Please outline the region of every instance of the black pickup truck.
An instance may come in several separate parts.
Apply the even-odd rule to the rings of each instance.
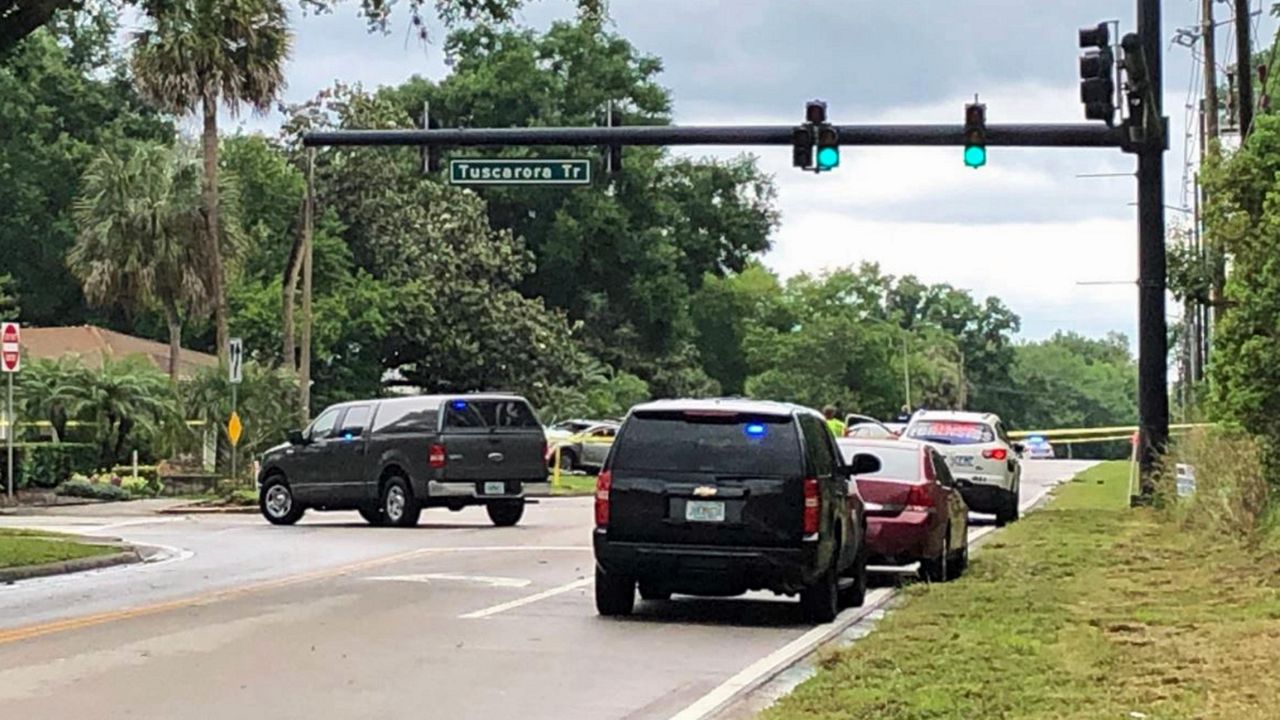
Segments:
[[[275,525],[295,524],[306,510],[357,510],[371,525],[415,526],[424,507],[445,507],[456,511],[470,505],[484,505],[495,526],[514,526],[523,516],[526,483],[546,483],[545,435],[532,407],[521,396],[501,394],[467,394],[419,396],[347,402],[329,407],[319,414],[306,430],[290,432],[288,443],[269,449],[262,458],[259,479],[259,507],[265,518]]]
[[[595,509],[596,605],[601,615],[624,615],[632,611],[636,589],[645,600],[664,600],[674,593],[701,595],[733,595],[760,589],[799,596],[808,618],[821,623],[833,619],[841,604],[862,605],[866,589],[865,515],[862,501],[822,417],[813,410],[786,404],[729,399],[657,401],[633,408],[619,431],[604,469],[598,476]]]

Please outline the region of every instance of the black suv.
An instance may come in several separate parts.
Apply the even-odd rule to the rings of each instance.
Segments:
[[[545,435],[534,411],[522,396],[496,394],[418,396],[349,402],[328,407],[303,431],[291,431],[288,443],[268,450],[261,459],[259,509],[270,523],[285,525],[295,523],[309,507],[320,510],[357,510],[372,525],[416,526],[422,507],[445,507],[457,511],[468,505],[484,505],[494,525],[514,526],[524,514],[524,484],[546,482]]]
[[[603,471],[598,475],[595,508],[596,606],[601,615],[626,615],[633,609],[636,587],[644,599],[665,600],[673,593],[724,596],[765,589],[782,594],[798,594],[807,616],[818,623],[832,620],[842,604],[862,605],[866,590],[865,520],[862,501],[822,416],[810,409],[779,403],[726,399],[660,401],[633,407],[619,431]]]

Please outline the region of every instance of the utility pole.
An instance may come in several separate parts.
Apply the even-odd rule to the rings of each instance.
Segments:
[[[1239,123],[1241,144],[1243,144],[1251,129],[1254,112],[1251,27],[1250,0],[1234,0],[1235,27],[1237,46],[1237,84]]]
[[[299,371],[299,403],[298,410],[301,426],[305,427],[310,419],[310,399],[313,311],[312,307],[313,281],[314,214],[315,208],[314,171],[316,149],[312,147],[307,149],[307,191],[304,218],[303,294],[302,305],[301,352]]]
[[[1213,12],[1214,0],[1201,0],[1202,28],[1201,34],[1202,42],[1204,89],[1204,133],[1202,147],[1202,158],[1205,150],[1216,153],[1215,143],[1219,134],[1219,107],[1216,64],[1216,29]]]
[[[907,337],[904,333],[902,337],[903,349],[904,391],[905,405],[907,409],[907,414],[910,414],[912,405],[911,404],[910,376],[909,365],[909,355],[907,341]]]
[[[1160,133],[1159,142],[1146,141],[1138,151],[1139,255],[1139,382],[1138,395],[1141,447],[1139,462],[1141,472],[1140,495],[1148,498],[1154,489],[1152,484],[1156,461],[1167,445],[1169,417],[1167,360],[1166,307],[1165,299],[1167,270],[1164,207],[1164,157],[1167,133]],[[1164,122],[1162,103],[1163,99],[1161,9],[1160,0],[1138,0],[1138,33],[1151,91],[1148,96],[1152,106],[1149,110],[1160,124]]]

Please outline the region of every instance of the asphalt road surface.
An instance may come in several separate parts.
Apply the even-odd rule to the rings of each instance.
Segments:
[[[482,509],[427,511],[417,530],[367,527],[355,513],[310,514],[295,528],[272,527],[256,516],[65,515],[0,518],[0,524],[106,535],[165,548],[157,562],[0,586],[0,703],[5,717],[80,720],[200,718],[206,720],[373,718],[594,719],[603,718],[696,718],[837,630],[857,612],[849,609],[831,626],[803,625],[797,601],[761,593],[734,599],[676,598],[669,602],[640,602],[632,619],[597,618],[591,595],[590,498],[543,500],[516,528],[493,528]],[[1025,462],[1022,499],[1027,507],[1090,462]],[[884,601],[893,589],[873,589],[868,604]],[[974,522],[972,534],[993,532],[991,525]]]

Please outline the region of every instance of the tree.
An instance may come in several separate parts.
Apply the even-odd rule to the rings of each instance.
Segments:
[[[119,59],[109,51],[115,18],[77,13],[73,21],[38,31],[0,62],[0,160],[5,190],[4,211],[0,213],[0,247],[14,279],[10,292],[21,299],[23,321],[38,326],[69,325],[92,321],[125,330],[112,315],[94,315],[86,309],[79,285],[66,266],[66,255],[76,238],[70,211],[89,162],[105,148],[117,148],[133,140],[172,142],[173,124],[145,106],[134,90]]]
[[[178,113],[201,112],[203,122],[201,138],[204,169],[203,202],[208,279],[215,322],[217,353],[225,359],[228,339],[228,314],[219,203],[217,114],[220,103],[235,115],[244,103],[263,113],[269,109],[284,84],[283,69],[292,41],[284,5],[278,0],[146,0],[142,4],[148,25],[134,35],[133,67],[143,92],[162,108]]]
[[[17,319],[20,317],[20,311],[19,300],[17,295],[16,284],[11,274],[4,274],[0,276],[0,318]]]
[[[565,192],[559,188],[481,188],[492,226],[509,228],[533,253],[534,269],[519,284],[526,297],[539,297],[581,323],[580,339],[589,352],[610,365],[643,378],[657,396],[709,391],[716,385],[701,369],[690,299],[706,278],[743,270],[751,257],[767,249],[778,218],[773,183],[748,156],[725,161],[676,158],[657,148],[627,148],[622,173],[607,179],[604,192]],[[606,102],[614,102],[626,125],[669,124],[672,99],[659,80],[662,64],[594,21],[556,22],[545,32],[482,25],[452,33],[445,50],[454,61],[454,72],[437,85],[420,78],[378,93],[398,106],[405,117],[418,117],[424,101],[429,101],[432,117],[447,127],[599,124]],[[565,152],[559,148],[507,148],[504,156],[554,157]]]
[[[25,417],[49,422],[52,428],[54,442],[67,440],[67,424],[81,409],[82,400],[88,393],[87,389],[92,381],[91,374],[76,356],[65,356],[55,359],[34,359],[25,363],[22,372],[18,374],[16,394]]]
[[[91,163],[82,181],[82,189],[73,211],[78,231],[78,240],[67,256],[72,273],[82,282],[86,299],[98,305],[119,305],[131,312],[159,304],[168,329],[170,352],[168,371],[176,382],[180,365],[183,316],[198,315],[207,307],[211,294],[205,269],[210,262],[200,238],[206,230],[200,210],[200,166],[193,153],[184,148],[173,149],[153,144],[137,144],[120,154],[105,151]],[[234,212],[227,219],[235,223]]]
[[[182,420],[179,414],[175,389],[164,374],[154,369],[145,359],[129,357],[121,360],[104,358],[101,371],[88,374],[89,384],[78,389],[77,414],[93,422],[96,427],[102,465],[108,467],[121,463],[139,440],[139,436],[155,437]]]
[[[297,376],[289,369],[271,367],[255,361],[249,361],[243,364],[242,381],[237,390],[238,413],[242,416],[243,434],[237,446],[243,457],[251,457],[284,440],[287,430],[296,426],[295,400],[297,389]],[[201,369],[180,384],[178,392],[181,408],[186,418],[202,420],[218,428],[219,458],[229,458],[229,443],[225,423],[231,412],[231,392],[226,366]]]

